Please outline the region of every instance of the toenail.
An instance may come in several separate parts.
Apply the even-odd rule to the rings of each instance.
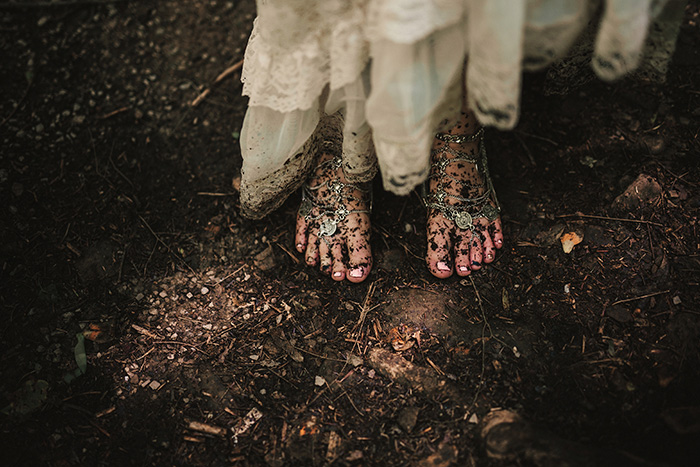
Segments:
[[[342,277],[342,272],[338,271],[337,271],[333,273],[333,277],[340,278],[338,277]]]
[[[297,250],[300,251],[303,249],[303,245],[302,243],[298,243],[296,246]]]
[[[486,258],[490,260],[493,259],[493,254],[490,254],[490,253],[486,255]]]
[[[459,268],[457,268],[461,271],[459,272],[466,272],[470,269],[466,266],[459,266]]]
[[[449,265],[445,262],[438,262],[436,265],[437,269],[441,271],[448,271],[451,269]]]
[[[354,278],[358,278],[362,277],[364,273],[364,269],[361,267],[359,268],[352,269],[349,273],[350,276]]]
[[[472,265],[475,267],[479,267],[481,266],[481,262],[476,261],[472,261]]]
[[[503,240],[499,240],[501,239],[497,240],[494,242],[498,245],[502,245],[503,244]]]

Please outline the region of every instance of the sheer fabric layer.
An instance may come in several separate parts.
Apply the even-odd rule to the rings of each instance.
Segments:
[[[243,72],[243,93],[251,98],[240,137],[244,162],[241,192],[243,213],[258,219],[277,207],[306,178],[316,151],[323,141],[334,143],[342,153],[346,174],[353,181],[371,180],[379,165],[386,189],[398,194],[407,194],[427,177],[430,147],[434,133],[459,111],[462,85],[468,90],[469,104],[482,124],[507,129],[517,124],[522,69],[540,69],[563,57],[581,37],[589,38],[591,67],[602,79],[613,80],[638,67],[641,59],[649,26],[667,2],[656,0],[533,0],[521,1],[501,0],[257,0],[258,15],[247,47]],[[683,1],[669,0],[669,7],[682,11]],[[464,59],[468,57],[465,84],[461,79]]]

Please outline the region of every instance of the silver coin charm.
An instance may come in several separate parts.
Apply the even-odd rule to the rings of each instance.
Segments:
[[[460,212],[455,215],[455,222],[458,228],[465,230],[469,229],[469,230],[473,229],[472,217],[469,213],[465,212]]]
[[[336,232],[337,228],[337,223],[335,220],[327,219],[321,222],[318,235],[320,237],[332,236]]]
[[[482,209],[482,211],[484,215],[489,221],[493,221],[498,218],[499,213],[497,208],[496,208],[490,204],[486,204]]]

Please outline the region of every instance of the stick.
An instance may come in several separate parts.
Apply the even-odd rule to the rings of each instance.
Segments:
[[[190,105],[194,107],[198,106],[208,95],[211,91],[212,87],[237,70],[243,66],[243,60],[240,60],[225,70],[216,78],[211,86],[203,91],[199,96],[192,101]]]
[[[659,227],[664,227],[664,225],[659,223],[643,220],[630,219],[592,215],[588,215],[580,213],[573,214],[567,214],[555,216],[557,218],[576,217],[589,218],[603,220],[615,221],[636,223],[643,224],[651,225]]]
[[[613,306],[619,304],[633,301],[651,297],[654,296],[670,293],[670,290],[664,290],[666,291],[662,291],[648,294],[640,296],[630,298],[617,301],[611,304],[610,306]]]
[[[188,426],[190,430],[199,432],[215,436],[225,436],[226,432],[226,429],[221,427],[210,425],[203,423],[195,421],[191,421]]]

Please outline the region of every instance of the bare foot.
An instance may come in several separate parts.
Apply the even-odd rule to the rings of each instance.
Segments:
[[[431,173],[429,183],[427,234],[427,246],[426,263],[431,273],[438,278],[448,278],[456,271],[457,275],[466,276],[494,260],[496,250],[503,246],[503,238],[499,210],[495,196],[487,176],[487,168],[481,152],[481,131],[472,114],[466,111],[458,124],[446,134],[453,136],[474,134],[474,138],[464,137],[461,142],[452,142],[435,139],[431,156]]]
[[[318,159],[319,164],[314,173],[304,188],[304,195],[297,217],[295,243],[297,251],[304,254],[306,263],[311,266],[319,266],[322,272],[328,274],[336,281],[347,280],[354,283],[359,283],[366,279],[372,267],[372,258],[370,244],[370,223],[369,212],[371,183],[353,184],[347,183],[339,159],[324,153]]]

